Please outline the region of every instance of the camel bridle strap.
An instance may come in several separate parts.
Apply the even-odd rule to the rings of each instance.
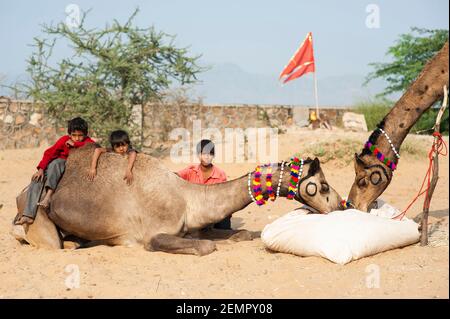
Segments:
[[[276,193],[276,198],[278,198],[280,193],[281,185],[282,180],[283,176],[285,161],[282,161],[281,165],[281,169],[280,174],[278,185]]]
[[[397,164],[392,160],[387,157],[374,145],[369,141],[367,141],[364,146],[368,151],[372,154],[381,162],[391,169],[392,173],[397,167]]]
[[[293,157],[289,165],[291,167],[291,171],[290,172],[291,178],[289,182],[287,200],[291,200],[296,196],[299,185],[299,178],[301,178],[303,171],[303,167],[304,163],[303,159],[298,159],[297,157]]]
[[[397,158],[398,159],[400,159],[400,156],[393,144],[390,138],[386,132],[381,128],[377,128],[380,132],[384,134],[384,135],[388,141],[390,145],[392,150]]]
[[[283,177],[285,165],[291,167],[291,179],[289,189],[291,196],[286,197],[289,199],[292,199],[297,196],[297,190],[303,180],[299,180],[297,176],[302,175],[304,162],[303,159],[293,158],[290,163],[283,161],[281,163],[281,169],[276,192],[276,196],[271,196],[271,200],[273,201],[280,196],[281,185]],[[251,188],[252,182],[252,173],[254,172],[249,172],[248,175],[248,183],[247,181],[249,195],[252,201],[257,203],[260,206],[264,205],[267,202],[264,200],[258,199],[254,196]],[[260,171],[261,166],[257,166],[255,174],[259,172],[257,182],[253,181],[253,185],[257,185],[258,193],[260,195],[260,180],[259,178],[261,174]],[[272,164],[266,164],[261,167],[272,167]],[[268,175],[272,173],[270,168]],[[270,178],[270,185],[272,182]]]
[[[255,170],[254,172],[255,176],[253,182],[251,182],[251,177],[252,173],[251,171],[248,175],[248,191],[252,201],[256,202],[258,206],[263,206],[266,202],[262,193],[261,181],[262,171],[261,173],[262,167],[267,167],[271,165],[272,164],[267,164],[262,166],[258,165]],[[271,188],[271,168],[268,173],[266,179],[266,183],[267,185],[267,181],[270,181],[270,190]],[[253,184],[253,192],[255,193],[255,197],[253,194],[251,188],[251,184]],[[273,195],[273,191],[271,190],[271,191]],[[267,178],[270,176],[270,179]]]
[[[397,168],[397,164],[395,160],[392,160],[384,155],[379,148],[378,148],[369,140],[365,143],[364,148],[366,149],[377,158],[377,159],[388,167],[389,167],[392,172]],[[381,127],[376,127],[378,128],[374,131],[380,131],[385,137],[390,145],[391,148],[397,160],[401,158],[395,147],[392,141],[389,136]]]
[[[309,179],[312,175],[308,173],[302,179],[300,173],[300,178],[297,185],[297,189],[300,190],[301,185],[305,180]],[[298,191],[298,192],[295,196],[295,198],[306,205],[307,201],[302,197],[300,191]]]
[[[256,203],[256,200],[252,193],[251,188],[251,178],[252,172],[249,172],[248,175],[248,190],[250,197],[254,203],[255,201]]]

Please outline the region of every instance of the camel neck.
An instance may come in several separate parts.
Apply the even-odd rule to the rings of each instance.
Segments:
[[[248,174],[230,181],[222,183],[207,185],[196,185],[190,184],[188,189],[183,191],[187,199],[189,207],[188,212],[188,228],[200,228],[210,224],[218,222],[238,211],[253,203],[253,199],[250,197],[248,189]],[[286,167],[280,187],[280,197],[286,197],[288,188],[289,176],[289,169]],[[272,179],[274,192],[276,192],[281,170],[278,169],[273,172]],[[266,174],[261,175],[261,186],[263,195],[267,200]],[[253,181],[255,172],[251,172],[251,180]]]
[[[448,41],[437,55],[427,64],[408,90],[403,95],[397,102],[379,125],[386,133],[390,138],[394,147],[398,152],[404,140],[411,129],[421,116],[426,111],[438,100],[443,97],[443,89],[444,85],[448,85]],[[384,155],[392,159],[396,159],[390,144],[386,137],[378,131],[374,131],[371,136],[372,143],[376,145]]]

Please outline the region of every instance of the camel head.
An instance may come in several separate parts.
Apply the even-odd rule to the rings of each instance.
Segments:
[[[348,200],[354,208],[367,212],[376,199],[381,195],[391,182],[392,176],[392,172],[389,167],[385,165],[372,155],[363,153],[361,155],[355,154],[354,163],[356,176],[349,194]]]
[[[355,153],[354,161],[355,175],[355,179],[351,188],[348,199],[351,206],[359,210],[367,212],[375,202],[376,199],[381,195],[391,182],[393,176],[391,168],[384,163],[386,159],[393,158],[390,146],[386,142],[386,138],[381,138],[380,128],[385,128],[385,118],[377,125],[378,129],[373,130],[365,146],[359,155]],[[378,154],[368,148],[367,143],[371,144],[377,147],[381,147]],[[383,161],[377,157],[387,155]]]
[[[342,209],[341,205],[342,197],[329,185],[321,168],[319,159],[317,157],[313,160],[309,158],[304,161],[303,172],[302,177],[299,179],[298,188],[294,199],[313,208],[322,213],[328,213],[333,211]]]

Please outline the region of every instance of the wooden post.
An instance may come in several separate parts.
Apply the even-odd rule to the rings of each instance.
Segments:
[[[438,150],[436,146],[433,156],[432,161],[433,169],[433,173],[428,193],[424,201],[422,217],[421,224],[421,233],[420,242],[421,246],[426,246],[428,243],[428,222],[429,208],[431,201],[432,196],[436,186],[438,179],[438,171],[439,167],[438,162]],[[447,106],[448,94],[447,88],[448,87],[444,86],[444,97],[442,105],[440,110],[437,116],[436,121],[434,128],[434,132],[440,132],[440,123],[443,115]],[[437,145],[438,137],[435,136],[434,141],[434,145]]]
[[[319,107],[318,98],[317,82],[316,71],[313,72],[314,80],[314,89],[315,103],[317,119],[320,121]]]

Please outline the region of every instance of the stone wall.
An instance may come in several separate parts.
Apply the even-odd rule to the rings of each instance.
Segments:
[[[37,147],[44,143],[53,143],[58,135],[57,130],[45,117],[45,111],[41,104],[20,100],[12,100],[9,98],[0,96],[0,149],[22,148]]]
[[[183,105],[151,104],[145,106],[143,112],[144,118],[143,122],[144,126],[144,142],[143,144],[145,148],[153,148],[157,145],[168,141],[170,132],[174,129],[179,128],[183,128],[188,130],[192,133],[194,126],[194,121],[201,125],[201,129],[212,128],[219,129],[223,134],[224,128],[240,128],[244,129],[248,127],[276,127],[282,130],[287,125],[291,125],[293,112],[291,108],[283,106],[276,106],[264,107],[256,105],[248,106],[221,106],[201,105],[197,104]]]
[[[314,108],[277,105],[264,106],[258,105],[212,105],[190,104],[146,104],[143,109],[138,111],[142,116],[143,134],[144,148],[150,150],[160,148],[168,142],[170,132],[176,128],[184,128],[192,133],[194,122],[201,123],[201,129],[216,128],[222,131],[226,128],[269,127],[278,128],[281,133],[290,127],[295,126],[300,127],[308,124],[309,113],[315,110]],[[15,148],[36,147],[44,143],[53,143],[60,136],[66,133],[66,128],[57,128],[45,117],[45,108],[41,105],[28,101],[12,100],[6,97],[0,97],[0,149]],[[349,109],[333,108],[320,109],[320,116],[327,119],[332,126],[341,126],[343,113]]]

